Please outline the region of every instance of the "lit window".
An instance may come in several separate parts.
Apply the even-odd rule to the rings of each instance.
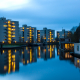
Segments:
[[[15,34],[15,32],[12,33]]]
[[[15,58],[15,55],[12,55],[12,58]]]
[[[15,37],[15,35],[12,35],[12,37]]]
[[[11,28],[8,28],[8,30],[11,30]]]
[[[11,34],[11,31],[8,31],[9,34]]]
[[[11,26],[14,27],[16,26]]]
[[[10,23],[10,21],[7,22]]]
[[[12,24],[15,24],[13,21]]]
[[[3,52],[4,54],[4,49]]]
[[[10,33],[8,36],[9,37],[11,37]]]
[[[14,31],[16,29],[11,29]]]
[[[1,42],[4,43],[4,41]]]
[[[11,40],[11,38],[8,38],[8,40]]]
[[[7,66],[5,64],[4,69],[5,70],[7,70]]]
[[[7,27],[7,25],[2,25],[5,27]]]

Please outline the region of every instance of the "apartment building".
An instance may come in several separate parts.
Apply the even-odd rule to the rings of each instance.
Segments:
[[[8,21],[6,18],[2,17],[1,19],[0,17],[0,35],[1,39],[0,37],[0,43],[10,43],[8,44],[19,42],[19,22],[17,21],[12,21],[8,19]]]
[[[71,33],[70,31],[65,31],[65,29],[62,29],[62,31],[57,31],[57,38],[68,38]]]
[[[40,42],[54,42],[55,38],[55,30],[47,29],[48,28],[43,28],[43,30],[37,30],[37,40],[38,44]]]
[[[21,33],[20,31],[21,37],[21,42],[32,43],[36,43],[36,27],[26,26],[28,25],[23,25],[20,29]]]

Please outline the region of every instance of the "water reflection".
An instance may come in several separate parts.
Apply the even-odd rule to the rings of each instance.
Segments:
[[[45,60],[52,58],[56,57],[55,56],[55,46],[53,45],[48,45],[46,46],[38,46],[37,51],[38,55],[37,53],[38,58],[43,58]]]
[[[26,47],[20,50],[20,52],[21,56],[20,54],[20,61],[25,65],[29,64],[27,63],[37,62],[36,51],[36,47]]]
[[[37,62],[37,58],[41,58],[45,60],[53,58],[55,58],[55,46],[53,45],[46,45],[48,46],[44,46],[32,47],[26,47],[19,49],[10,49],[0,50],[0,74],[4,74],[13,72],[18,71],[19,71],[19,62],[23,63],[23,65],[26,65],[30,63]]]
[[[8,71],[8,73],[13,72],[15,72],[15,70],[18,71],[19,69],[19,51],[11,50],[1,50],[0,53],[1,51],[0,56],[0,73],[3,74],[7,73]]]
[[[56,55],[55,50],[55,45],[46,45],[48,46],[44,46],[30,47],[24,47],[20,49],[10,49],[0,50],[0,74],[13,73],[11,72],[19,71],[19,66],[20,68],[19,63],[21,63],[24,65],[27,65],[32,63],[37,62],[37,58],[40,59],[46,60],[50,59],[55,58],[55,53]],[[80,68],[80,59],[72,56],[71,54],[70,56],[70,52],[61,51],[59,48],[59,46],[56,46],[57,51],[57,55],[59,56],[57,56],[59,60],[63,60],[71,62],[69,63],[72,64],[72,65],[77,67]]]
[[[78,68],[80,68],[80,59],[75,57],[74,60],[74,65]]]

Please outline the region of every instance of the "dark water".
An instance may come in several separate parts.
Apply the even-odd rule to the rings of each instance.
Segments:
[[[12,49],[4,50],[0,50],[0,80],[80,80],[80,59],[75,57],[71,56],[69,52],[65,52],[65,53],[60,51],[58,47],[59,46],[52,45],[48,45],[46,46],[31,47],[27,47],[19,49]]]

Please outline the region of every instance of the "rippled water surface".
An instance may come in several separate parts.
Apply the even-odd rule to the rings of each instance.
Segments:
[[[69,52],[61,52],[58,47],[59,46],[53,45],[49,45],[45,46],[31,47],[24,47],[20,49],[10,49],[0,50],[0,80],[80,80],[80,59],[75,57],[71,56]]]

